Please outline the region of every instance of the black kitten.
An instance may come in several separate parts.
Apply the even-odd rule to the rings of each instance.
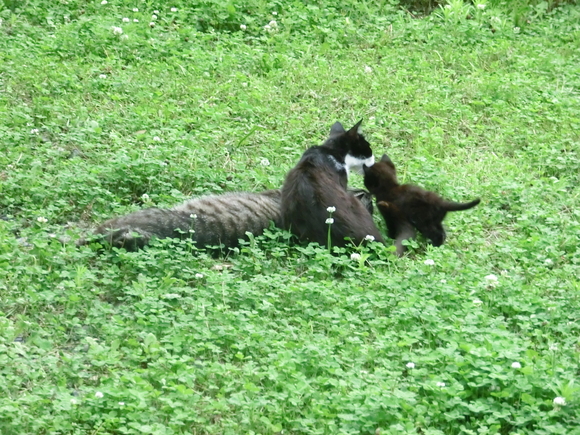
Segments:
[[[331,230],[331,242],[333,246],[344,246],[348,243],[344,238],[348,238],[356,244],[360,244],[367,236],[372,236],[375,240],[384,242],[367,209],[354,196],[347,193],[347,182],[349,170],[353,169],[361,172],[363,165],[373,165],[374,159],[370,145],[358,131],[362,119],[347,132],[338,121],[332,126],[329,137],[323,145],[311,147],[304,153],[296,166],[288,173],[282,188],[281,209],[283,227],[289,230],[301,240],[315,242],[326,246],[328,234],[329,207],[333,207]]]
[[[369,167],[364,167],[365,176],[364,181],[365,185],[370,192],[376,196],[377,205],[386,222],[389,237],[395,240],[397,255],[401,256],[405,250],[401,240],[413,238],[416,234],[416,230],[429,239],[434,246],[439,246],[444,243],[446,235],[442,222],[447,212],[452,211],[467,210],[479,204],[480,198],[467,203],[458,203],[445,200],[435,193],[410,184],[401,185],[397,182],[396,169],[390,158],[385,153],[380,161]]]

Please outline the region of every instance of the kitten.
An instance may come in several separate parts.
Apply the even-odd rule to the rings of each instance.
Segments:
[[[447,212],[470,209],[480,203],[480,198],[467,203],[458,203],[445,200],[435,193],[410,184],[398,185],[395,166],[389,157],[385,153],[380,161],[369,167],[364,166],[364,183],[369,191],[376,196],[377,205],[386,222],[389,237],[395,240],[397,255],[401,256],[405,250],[402,241],[406,239],[415,238],[416,230],[432,241],[433,246],[440,246],[445,242],[446,235],[442,222]]]
[[[142,248],[149,243],[152,238],[192,238],[199,248],[223,245],[226,249],[238,246],[239,240],[247,238],[246,231],[258,236],[273,222],[277,227],[281,227],[280,199],[281,195],[280,190],[270,190],[260,193],[252,193],[240,192],[205,196],[189,200],[171,209],[150,208],[136,211],[127,215],[111,219],[99,226],[94,232],[98,241],[105,242],[113,246],[133,251]],[[353,189],[350,193],[366,207],[370,214],[373,210],[372,195],[362,189]],[[88,240],[82,239],[77,242],[78,246],[87,244]]]
[[[136,211],[128,215],[111,219],[99,226],[94,232],[102,240],[113,246],[133,251],[144,247],[153,238],[192,238],[200,248],[223,245],[226,249],[239,245],[239,239],[247,238],[246,231],[259,236],[273,221],[276,226],[281,227],[280,208],[280,190],[271,190],[260,193],[235,192],[218,195],[210,195],[192,199],[170,209],[150,208]],[[81,239],[76,245],[86,244],[87,240]]]
[[[347,192],[347,184],[348,174],[351,169],[362,171],[363,164],[372,165],[374,161],[370,145],[358,131],[362,120],[347,132],[338,121],[332,126],[329,138],[320,146],[313,146],[304,153],[298,163],[287,175],[282,189],[281,202],[282,225],[303,241],[317,242],[326,246],[329,227],[327,220],[329,216],[328,207],[335,207],[332,217],[331,232],[331,242],[333,246],[344,246],[348,243],[344,238],[349,238],[356,244],[360,244],[367,235],[373,236],[376,241],[384,241],[375,225],[371,215],[361,202]]]

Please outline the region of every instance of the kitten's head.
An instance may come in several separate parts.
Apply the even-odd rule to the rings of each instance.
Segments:
[[[344,160],[348,170],[351,171],[353,170],[362,174],[364,165],[371,166],[374,162],[374,157],[369,143],[360,132],[361,119],[357,124],[347,131],[344,128],[340,122],[336,122],[331,128],[328,140],[325,143],[325,145],[340,150],[344,155]]]
[[[365,165],[363,166],[364,176],[364,183],[366,187],[371,193],[376,194],[383,190],[389,189],[394,186],[398,185],[395,166],[388,155],[384,154],[380,161],[371,166]]]

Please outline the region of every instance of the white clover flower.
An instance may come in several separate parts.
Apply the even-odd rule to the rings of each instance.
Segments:
[[[95,393],[95,397],[99,398],[103,398],[104,396],[104,394],[102,392],[98,391]]]
[[[155,28],[155,22],[150,22],[149,25],[149,27],[153,28],[154,26]]]
[[[264,30],[265,30],[269,32],[271,32],[271,30],[272,30],[270,25],[266,25],[264,26]]]
[[[366,235],[365,238],[366,241],[370,241],[371,242],[375,240],[375,237],[371,235]]]
[[[124,34],[122,28],[114,26],[112,26],[112,28],[113,34],[118,35]]]
[[[274,11],[273,10],[272,15],[276,16],[277,14],[278,16],[278,12]]]
[[[520,27],[514,27],[513,30],[515,34],[520,33],[520,29],[521,31]]]
[[[153,141],[161,141],[161,138],[158,136],[154,136],[153,139]]]
[[[327,212],[330,213],[334,213],[336,210],[337,209],[333,206],[329,206],[328,208],[327,206]]]
[[[37,134],[39,133],[39,129],[38,129],[34,128],[36,129],[31,129],[30,133],[33,134]]]
[[[174,293],[164,294],[164,298],[169,299],[176,299],[180,298],[180,295]]]
[[[144,201],[149,201],[150,199],[149,195],[145,193],[141,196],[141,199]]]
[[[244,82],[242,83],[241,84],[242,87],[247,87],[248,85],[248,83]]]
[[[481,10],[484,10],[486,8],[486,4],[477,4],[477,8]]]
[[[559,397],[555,397],[553,400],[554,405],[559,406],[564,406],[566,405],[566,401],[565,398],[558,396]]]
[[[521,364],[518,362],[513,362],[511,365],[511,367],[515,369],[519,369],[521,368]]]
[[[430,259],[426,259],[424,262],[424,264],[430,266],[434,266],[435,264],[434,260]]]
[[[201,279],[205,276],[201,273],[196,273],[195,278],[200,279]]]
[[[260,165],[265,166],[269,166],[270,164],[269,160],[266,158],[262,158],[260,162]]]
[[[497,285],[498,281],[498,277],[496,275],[492,274],[486,276],[483,278],[487,281],[488,285],[493,286]]]
[[[195,214],[190,214],[190,218],[193,219],[197,219],[197,215]]]
[[[153,13],[155,14],[159,14],[159,11],[158,10],[154,10]]]
[[[241,30],[244,31],[248,28],[247,27],[245,24],[241,24],[240,27]]]
[[[76,399],[72,398],[70,400],[71,405],[77,405],[78,403],[78,401]]]
[[[138,12],[139,11],[138,8],[133,8],[133,10],[132,8],[133,12]]]
[[[443,382],[438,382],[437,381],[436,386],[442,388],[446,386],[447,385]]]
[[[151,18],[152,20],[156,20],[158,18],[157,15],[153,14]]]
[[[361,254],[357,253],[352,253],[350,257],[351,259],[351,260],[355,261],[359,261],[361,258]]]
[[[373,69],[369,66],[368,65],[364,67],[364,72],[368,74],[373,72]]]
[[[415,368],[415,364],[412,362],[408,362],[406,365],[407,368],[411,369]]]
[[[46,223],[49,221],[46,218],[41,216],[42,217],[38,217],[37,220],[40,223]]]
[[[474,305],[480,305],[484,302],[479,299],[474,299],[473,302]]]
[[[558,346],[556,344],[552,344],[551,346],[550,344],[549,350],[552,351],[556,351],[558,350]]]
[[[550,265],[554,264],[553,263],[553,260],[552,260],[548,258],[549,259],[544,260],[544,264],[549,266]]]
[[[102,0],[101,3],[103,5],[105,5],[109,2],[106,0]]]
[[[325,223],[330,225],[334,223],[334,219],[332,218],[327,218],[325,222]]]
[[[100,74],[99,77],[101,79],[105,79],[108,77],[104,74]]]
[[[136,23],[140,21],[137,19],[133,19],[133,23],[134,22]]]
[[[130,22],[130,19],[128,17],[126,17],[122,18],[123,23],[124,22],[128,22],[126,23]]]
[[[125,403],[121,401],[122,402],[118,402],[119,407],[120,406],[124,406],[125,404]]]
[[[278,26],[276,21],[274,20],[272,20],[269,22],[269,26],[272,28],[277,28],[277,26]]]
[[[173,7],[169,10],[171,10],[171,12],[176,12],[179,10],[175,7]]]

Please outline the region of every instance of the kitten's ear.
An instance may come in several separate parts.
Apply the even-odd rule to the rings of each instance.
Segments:
[[[343,133],[347,132],[346,131],[340,122],[336,122],[331,126],[329,137],[331,138]]]
[[[387,163],[391,163],[392,165],[392,160],[389,158],[387,154],[383,154],[383,156],[382,156],[380,161],[383,162]]]
[[[361,119],[358,123],[353,126],[348,132],[349,135],[359,135],[362,133],[361,129],[361,125],[363,121],[363,119]]]

